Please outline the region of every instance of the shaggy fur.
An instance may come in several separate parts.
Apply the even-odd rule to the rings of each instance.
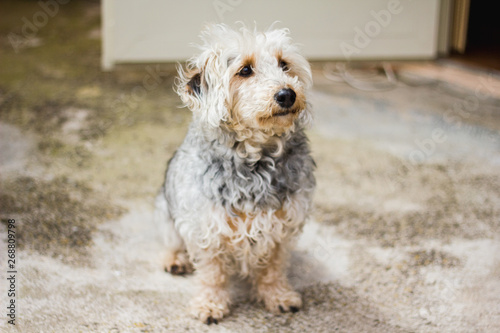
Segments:
[[[156,200],[156,217],[161,226],[167,250],[165,269],[174,274],[190,272],[194,263],[201,289],[192,303],[192,314],[207,324],[215,323],[229,313],[230,300],[227,288],[228,277],[235,274],[252,279],[254,287],[253,295],[274,313],[298,310],[302,304],[300,295],[291,288],[286,277],[287,258],[295,236],[300,232],[308,213],[315,182],[313,175],[314,164],[303,129],[311,122],[311,113],[306,98],[307,89],[312,85],[310,66],[293,45],[286,29],[268,31],[261,33],[243,28],[236,32],[224,25],[212,25],[202,32],[201,54],[192,58],[185,69],[179,68],[177,91],[184,103],[193,113],[193,120],[183,143],[169,162],[164,185]]]

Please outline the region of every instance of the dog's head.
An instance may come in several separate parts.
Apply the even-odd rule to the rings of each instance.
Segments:
[[[200,46],[202,53],[189,60],[186,70],[179,68],[179,78],[177,82],[177,91],[183,101],[194,113],[195,118],[206,126],[215,128],[220,127],[242,134],[249,131],[262,130],[273,133],[281,134],[293,129],[296,125],[303,126],[310,122],[311,116],[306,99],[306,91],[313,83],[309,64],[305,58],[299,54],[296,46],[292,43],[287,29],[271,30],[261,33],[244,28],[236,32],[225,25],[211,25],[201,33],[204,44]]]

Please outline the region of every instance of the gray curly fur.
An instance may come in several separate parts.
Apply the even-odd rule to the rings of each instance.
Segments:
[[[229,212],[251,210],[278,210],[283,204],[285,198],[301,190],[309,190],[315,188],[315,179],[313,175],[315,164],[311,156],[307,138],[302,130],[290,134],[284,145],[282,154],[278,156],[273,156],[276,147],[263,147],[260,159],[255,162],[239,157],[237,151],[238,142],[232,147],[228,147],[216,140],[207,141],[195,128],[191,127],[184,142],[169,162],[165,179],[170,180],[171,186],[164,185],[165,193],[168,204],[169,212],[175,216],[176,208],[176,174],[180,172],[190,173],[198,194],[209,200],[215,205],[221,205]],[[201,163],[201,167],[191,170],[186,167],[191,163],[195,164]],[[184,163],[177,163],[177,159]]]

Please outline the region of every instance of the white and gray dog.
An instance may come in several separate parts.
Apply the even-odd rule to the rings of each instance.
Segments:
[[[259,33],[242,27],[238,32],[220,24],[207,27],[202,33],[201,54],[190,59],[186,69],[179,68],[177,91],[185,105],[193,112],[193,119],[185,139],[168,164],[165,182],[156,201],[156,217],[161,226],[166,245],[165,270],[173,274],[184,274],[196,268],[200,289],[191,305],[193,316],[208,324],[215,323],[229,313],[230,299],[228,288],[229,277],[237,274],[252,281],[254,299],[264,302],[265,308],[274,313],[298,311],[303,304],[300,295],[291,288],[286,276],[287,261],[293,241],[301,230],[310,209],[315,182],[313,171],[315,167],[304,131],[311,121],[311,111],[306,99],[307,90],[312,86],[311,67],[292,42],[286,29],[271,30]]]

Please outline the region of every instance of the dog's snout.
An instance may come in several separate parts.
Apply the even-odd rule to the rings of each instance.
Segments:
[[[277,92],[274,97],[276,101],[281,107],[286,108],[290,108],[295,102],[296,98],[296,94],[292,89],[288,88],[284,88]]]

